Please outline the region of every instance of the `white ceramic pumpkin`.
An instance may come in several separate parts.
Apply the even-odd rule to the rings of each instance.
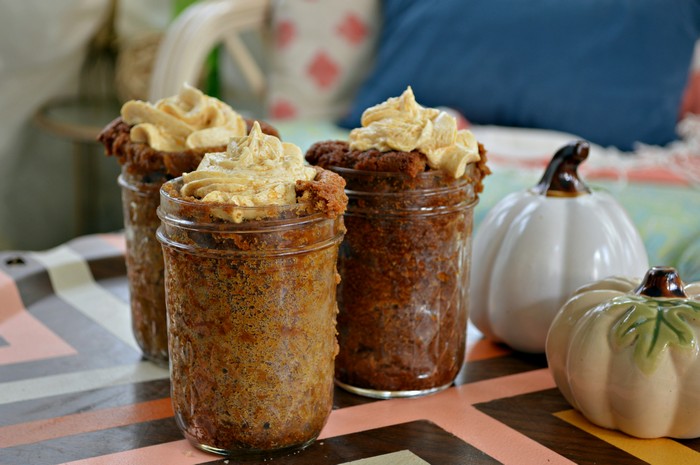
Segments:
[[[601,280],[582,288],[563,306],[550,327],[546,347],[548,363],[556,383],[564,397],[591,422],[605,428],[616,429],[640,438],[655,438],[659,437],[700,438],[700,282],[684,286],[674,268],[655,267],[650,269],[641,284],[638,280],[616,277]]]
[[[577,167],[588,157],[589,145],[582,140],[565,145],[554,155],[541,180],[535,188],[508,195],[491,209],[474,236],[470,285],[470,317],[475,326],[487,337],[497,342],[502,342],[521,352],[544,353],[547,332],[555,314],[576,289],[583,285],[610,275],[627,275],[641,278],[649,266],[645,247],[629,216],[612,196],[603,191],[592,191],[578,178]]]

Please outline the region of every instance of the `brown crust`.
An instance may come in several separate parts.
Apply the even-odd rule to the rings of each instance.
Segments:
[[[319,167],[315,167],[317,171],[315,179],[311,181],[299,180],[296,181],[296,190],[300,202],[309,202],[313,211],[319,211],[328,217],[333,218],[343,214],[347,205],[348,199],[344,191],[345,184],[345,180],[337,174]]]
[[[130,138],[130,131],[131,127],[119,117],[110,123],[102,130],[97,139],[105,146],[105,151],[108,156],[116,156],[120,164],[125,166],[126,170],[131,174],[143,177],[144,182],[162,181],[180,176],[184,173],[195,170],[206,153],[225,151],[227,146],[210,147],[202,149],[173,152],[158,151],[143,143],[132,142]],[[258,121],[264,133],[279,137],[279,133],[276,128],[262,121]],[[249,132],[255,120],[246,119],[247,128]]]
[[[465,177],[475,185],[474,189],[476,194],[482,193],[484,188],[483,183],[484,178],[492,173],[490,169],[487,165],[488,158],[486,149],[480,142],[478,144],[480,160],[473,164],[473,168],[465,173]]]
[[[363,151],[351,150],[348,142],[336,140],[316,142],[306,151],[305,158],[311,164],[325,168],[338,167],[369,171],[386,172],[403,172],[411,177],[415,177],[422,172],[430,170],[425,155],[418,151],[405,152],[395,151],[382,152],[374,149]],[[483,191],[483,179],[492,172],[487,165],[487,153],[483,145],[479,143],[480,160],[469,166],[464,176],[475,185],[475,190],[478,194]]]
[[[348,143],[344,141],[324,141],[313,144],[306,153],[306,159],[309,163],[326,168],[333,166],[369,171],[394,172],[403,172],[412,177],[428,169],[427,162],[425,155],[418,151],[406,152],[395,151],[383,152],[373,149],[363,151],[351,150]]]

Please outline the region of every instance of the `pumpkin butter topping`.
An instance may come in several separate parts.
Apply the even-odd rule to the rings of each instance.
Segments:
[[[362,127],[354,129],[349,134],[350,149],[362,151],[373,149],[381,151],[397,151],[408,152],[416,150],[425,154],[429,166],[433,169],[441,170],[456,178],[464,175],[467,164],[480,160],[477,140],[471,132],[465,129],[458,131],[456,118],[443,111],[432,108],[425,108],[417,103],[410,85],[401,96],[390,98],[386,101],[365,110],[361,120]]]
[[[243,117],[222,101],[206,95],[197,89],[185,84],[177,95],[162,99],[153,104],[137,100],[127,102],[122,106],[121,115],[124,122],[133,126],[130,131],[131,142],[145,143],[157,151],[172,152],[208,147],[226,146],[233,136],[242,136],[246,134],[246,123]]]
[[[293,144],[282,142],[277,138],[263,133],[258,122],[255,122],[249,135],[235,138],[228,144],[226,152],[207,153],[195,171],[184,174],[181,195],[194,197],[206,202],[215,202],[250,207],[254,206],[287,205],[296,203],[297,197],[295,186],[297,180],[310,181],[316,177],[317,172],[315,168],[306,164],[300,148]]]

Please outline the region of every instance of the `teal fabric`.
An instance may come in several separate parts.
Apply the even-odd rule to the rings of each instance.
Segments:
[[[412,86],[418,102],[426,106],[449,106],[458,110],[472,123],[554,129],[578,135],[600,145],[631,150],[635,141],[663,145],[676,138],[675,129],[695,43],[700,36],[700,0],[444,0],[436,1],[384,0],[382,29],[375,68],[361,88],[347,116],[339,124],[347,128],[357,127],[364,109],[402,93],[408,85]]]

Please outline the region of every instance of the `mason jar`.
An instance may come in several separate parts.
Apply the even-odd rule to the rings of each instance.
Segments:
[[[298,204],[284,206],[242,207],[218,203],[208,203],[180,197],[181,177],[163,185],[159,213],[162,223],[157,235],[163,246],[169,339],[172,400],[177,424],[191,443],[203,450],[235,457],[266,456],[302,448],[314,441],[324,425],[332,409],[334,359],[337,352],[336,321],[337,253],[344,231],[342,216],[329,218],[320,213],[308,211],[310,205]]]
[[[128,165],[123,165],[121,174],[118,179],[121,189],[126,247],[126,263],[133,334],[145,358],[167,367],[168,361],[165,296],[163,280],[163,258],[161,245],[156,238],[156,232],[160,224],[156,211],[160,201],[159,191],[164,179],[148,181],[143,176],[132,174],[128,169]]]
[[[440,171],[425,171],[414,178],[402,173],[375,172],[337,167],[330,168],[346,180],[348,206],[344,216],[347,232],[340,249],[338,266],[341,279],[338,290],[338,329],[339,351],[335,365],[336,384],[348,391],[365,396],[381,398],[418,396],[440,391],[453,383],[464,361],[466,340],[473,209],[478,199],[473,182],[463,178],[455,179]]]

